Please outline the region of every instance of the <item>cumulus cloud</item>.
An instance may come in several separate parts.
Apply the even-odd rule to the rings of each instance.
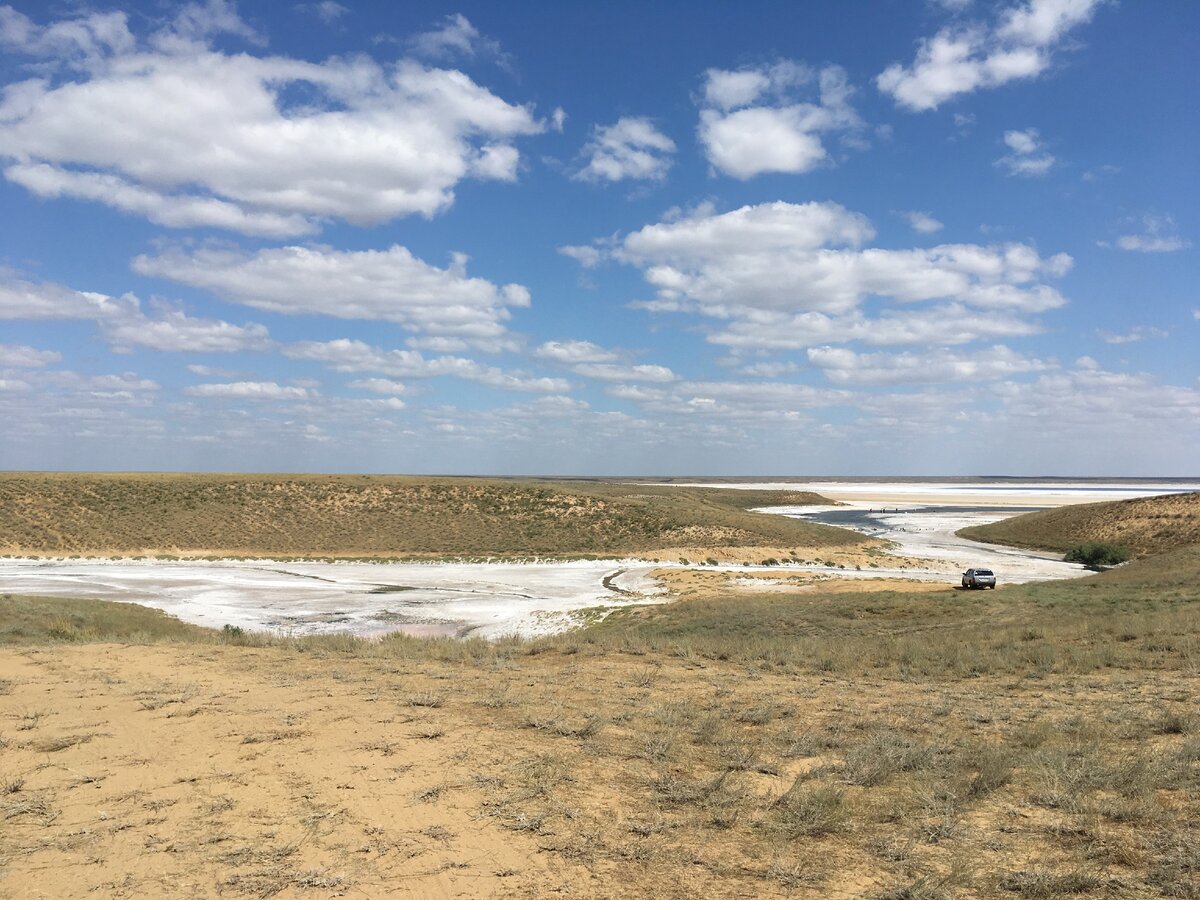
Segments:
[[[929,213],[925,211],[907,211],[900,213],[915,231],[924,234],[931,234],[941,230],[944,226],[943,223],[935,218]]]
[[[585,268],[594,268],[603,260],[603,251],[598,247],[586,245],[568,245],[557,248],[559,253],[575,260]]]
[[[170,227],[214,227],[273,237],[311,233],[328,217],[368,226],[409,214],[431,216],[454,203],[454,188],[462,179],[514,180],[520,158],[514,140],[546,129],[526,107],[508,103],[457,71],[428,67],[408,58],[384,66],[362,55],[313,63],[288,57],[222,53],[205,42],[217,30],[253,39],[227,3],[212,3],[184,8],[172,24],[139,40],[130,32],[124,14],[97,15],[40,26],[10,9],[0,21],[0,36],[10,49],[74,71],[72,79],[35,78],[9,85],[0,102],[0,152],[6,178],[41,196],[92,199]]]
[[[138,256],[131,264],[136,272],[211,290],[225,299],[277,313],[326,315],[338,318],[389,321],[422,334],[471,342],[487,342],[502,339],[511,308],[529,306],[529,290],[518,284],[499,285],[466,274],[467,256],[455,254],[449,267],[441,270],[413,256],[406,248],[396,245],[386,250],[342,251],[326,246],[290,246],[265,249],[253,254],[223,248],[173,249],[156,256]]]
[[[651,364],[630,364],[619,362],[623,354],[596,345],[587,341],[551,341],[543,344],[534,351],[537,357],[568,366],[573,373],[589,378],[601,381],[653,382],[664,383],[675,381],[678,377],[669,367]]]
[[[1014,80],[1036,77],[1050,67],[1054,50],[1071,30],[1089,21],[1104,0],[1029,0],[1023,3],[1003,9],[993,23],[976,22],[957,24],[940,30],[933,37],[920,40],[915,60],[909,65],[894,62],[875,79],[879,90],[893,97],[897,105],[913,111],[931,110],[954,97],[981,89],[1000,86]]]
[[[61,320],[72,319],[95,320],[104,339],[120,353],[138,345],[170,352],[224,352],[266,350],[272,345],[267,328],[255,323],[236,325],[222,321],[189,316],[181,310],[162,303],[151,303],[151,314],[144,313],[140,299],[130,293],[116,298],[93,292],[77,291],[59,284],[28,282],[0,272],[0,319],[35,320]]]
[[[61,361],[62,355],[55,351],[45,351],[23,345],[8,345],[0,344],[0,368],[40,368],[53,363]]]
[[[1160,384],[1148,373],[1115,373],[1090,365],[1069,371],[1043,375],[1029,383],[1005,382],[992,388],[1002,404],[1003,413],[1014,428],[1027,428],[1045,436],[1061,433],[1075,434],[1100,432],[1114,436],[1128,434],[1131,428],[1144,442],[1147,429],[1165,428],[1176,434],[1181,423],[1200,423],[1200,389]]]
[[[46,26],[41,26],[8,5],[0,7],[0,45],[11,51],[34,57],[59,59],[70,65],[82,65],[93,64],[107,57],[129,52],[134,48],[135,41],[128,27],[128,18],[124,12],[90,13],[59,21]]]
[[[543,343],[533,352],[540,358],[568,365],[592,363],[607,363],[616,361],[619,357],[614,351],[608,350],[588,341],[569,340],[567,341],[551,341]]]
[[[829,160],[829,154],[820,136],[825,133],[851,135],[862,128],[862,121],[849,103],[853,91],[842,68],[830,65],[816,71],[794,62],[783,62],[772,66],[737,70],[710,69],[705,73],[698,136],[707,158],[716,170],[742,180],[767,172],[804,173]],[[801,92],[812,92],[815,85],[817,102],[799,99]]]
[[[801,367],[792,361],[777,362],[760,362],[744,366],[739,370],[744,374],[757,377],[772,378],[777,378],[782,375],[791,374],[799,371]]]
[[[775,203],[748,206],[723,214],[706,210],[682,219],[650,225],[625,237],[613,253],[616,259],[641,269],[656,298],[634,304],[654,312],[691,312],[733,322],[725,331],[708,339],[733,346],[805,346],[856,339],[879,343],[959,343],[992,334],[997,338],[1033,333],[1039,329],[1025,317],[1065,305],[1065,298],[1042,280],[1064,275],[1073,262],[1065,253],[1043,258],[1032,247],[1017,243],[999,245],[947,244],[921,249],[889,250],[863,246],[875,236],[869,220],[835,203]],[[861,307],[869,296],[900,305],[932,302],[937,306],[908,312],[888,307],[878,316],[868,319]]]
[[[417,56],[433,59],[488,57],[504,60],[504,55],[498,42],[485,36],[461,13],[454,13],[446,16],[439,26],[413,36],[408,42],[409,49]]]
[[[1142,229],[1140,233],[1123,235],[1117,238],[1116,244],[1121,250],[1150,253],[1159,253],[1174,252],[1190,248],[1191,242],[1181,237],[1178,233],[1176,224],[1170,216],[1147,215],[1141,219]]]
[[[751,381],[682,381],[666,387],[620,384],[607,390],[611,396],[633,403],[648,412],[667,419],[694,418],[750,424],[771,424],[805,419],[804,410],[843,405],[853,397],[849,392],[794,383]]]
[[[1011,152],[996,161],[996,165],[1006,170],[1011,175],[1031,177],[1045,175],[1055,163],[1057,159],[1051,154],[1046,152],[1037,129],[1032,128],[1024,130],[1012,130],[1005,132],[1003,139]]]
[[[598,364],[582,364],[573,367],[572,371],[582,376],[604,381],[652,382],[662,383],[674,381],[678,378],[673,371],[666,366],[645,364],[641,365]]]
[[[342,373],[375,372],[397,378],[429,378],[441,376],[452,376],[502,390],[542,393],[563,393],[570,390],[570,383],[564,379],[532,376],[526,373],[506,371],[496,367],[486,366],[467,358],[448,356],[429,358],[414,350],[387,350],[351,339],[337,339],[328,342],[305,341],[283,346],[282,353],[289,358],[316,361]]]
[[[302,387],[282,386],[274,382],[235,382],[231,383],[211,383],[192,386],[184,389],[184,393],[191,396],[259,400],[298,400],[307,399],[310,395],[310,390]]]
[[[595,127],[591,138],[582,150],[587,162],[574,176],[577,180],[614,182],[628,179],[660,181],[665,178],[672,163],[671,155],[676,151],[675,143],[657,129],[648,118],[622,117],[614,125]]]
[[[119,299],[98,293],[77,291],[62,285],[50,282],[33,282],[20,279],[11,273],[0,270],[0,319],[35,320],[98,319],[127,315],[136,302],[129,296]]]
[[[1097,332],[1105,343],[1116,345],[1139,342],[1144,340],[1165,338],[1170,335],[1166,330],[1152,326],[1135,326],[1128,331],[1122,334],[1113,333],[1101,330]]]
[[[0,273],[0,319],[33,320],[59,320],[76,319],[96,321],[102,337],[118,352],[125,352],[137,345],[170,352],[225,352],[267,350],[272,344],[267,328],[255,323],[236,325],[223,321],[189,316],[181,310],[162,303],[152,303],[149,315],[144,311],[140,300],[131,293],[115,298],[99,293],[79,291],[54,283],[34,283]]]
[[[406,393],[409,389],[405,383],[390,379],[378,378],[369,378],[367,379],[360,379],[349,382],[350,387],[382,394],[396,395]]]
[[[943,304],[916,310],[886,310],[876,317],[869,317],[859,312],[834,316],[813,312],[793,314],[756,311],[737,317],[726,327],[710,334],[708,340],[740,352],[767,350],[797,350],[828,343],[857,341],[874,346],[917,345],[960,345],[981,341],[1016,338],[1040,334],[1043,330],[1041,325],[1019,314],[983,311],[958,304]]]
[[[137,345],[167,352],[228,352],[269,350],[272,344],[267,328],[259,324],[249,323],[240,326],[223,321],[188,316],[182,310],[160,307],[156,315],[148,316],[137,307],[124,316],[104,318],[100,323],[102,336],[117,352],[127,352]]]
[[[1002,345],[970,353],[958,353],[942,350],[925,353],[883,353],[861,354],[845,348],[825,347],[810,348],[807,352],[809,362],[821,370],[830,381],[842,385],[887,385],[983,381],[1003,379],[1018,374],[1044,371],[1054,367],[1051,363],[1022,355]]]
[[[296,8],[314,16],[327,25],[335,23],[344,16],[350,13],[349,8],[332,0],[320,0],[320,2],[298,4]]]

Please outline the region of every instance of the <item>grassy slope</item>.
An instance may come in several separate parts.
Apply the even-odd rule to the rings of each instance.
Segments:
[[[185,552],[219,555],[340,556],[602,554],[642,552],[671,547],[782,546],[812,547],[858,544],[866,540],[853,532],[747,511],[751,505],[827,503],[815,494],[609,484],[558,484],[553,482],[384,476],[146,474],[7,474],[0,475],[0,552],[94,555]]]
[[[961,536],[980,541],[1041,550],[1064,551],[1070,547],[1090,540],[1124,545],[1140,557],[1200,542],[1200,493],[1186,494],[1067,506],[1018,516],[987,525],[965,528],[958,532]]]
[[[136,604],[72,598],[18,596],[3,594],[0,598],[0,645],[25,645],[55,642],[127,641],[150,642],[162,640],[203,641],[214,639],[216,632],[183,622],[161,611]]]

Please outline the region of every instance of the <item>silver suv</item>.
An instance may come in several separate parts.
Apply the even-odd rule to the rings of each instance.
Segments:
[[[972,589],[977,588],[982,589],[987,588],[996,589],[996,578],[994,574],[991,570],[982,568],[970,568],[962,574],[962,587],[965,589]]]

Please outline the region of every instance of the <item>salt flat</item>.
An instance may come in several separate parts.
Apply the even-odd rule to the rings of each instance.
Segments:
[[[409,563],[321,562],[0,559],[0,591],[17,594],[75,596],[134,602],[160,609],[191,623],[219,628],[225,625],[297,635],[343,632],[369,636],[397,630],[426,635],[530,636],[568,630],[592,610],[603,611],[630,604],[661,602],[666,598],[653,573],[682,564],[620,559],[518,563]],[[804,571],[861,579],[900,578],[957,583],[957,573],[970,565],[996,569],[1003,583],[1079,576],[1086,570],[1049,554],[981,544],[955,536],[959,528],[998,520],[1027,507],[1042,507],[1198,489],[1200,485],[1084,482],[970,483],[824,481],[706,485],[727,488],[812,490],[839,501],[841,506],[772,507],[762,511],[850,527],[894,543],[891,555],[911,560],[891,566],[886,555],[877,557],[874,569],[789,563],[770,571]],[[763,567],[717,566],[750,572]]]
[[[962,482],[922,481],[795,481],[728,483],[713,482],[677,483],[677,486],[695,486],[726,489],[811,491],[838,502],[869,507],[900,505],[1031,506],[1045,507],[1128,499],[1171,493],[1200,491],[1200,482],[1167,481],[1161,482],[1043,481],[1031,480],[1019,482],[966,481]]]
[[[533,635],[560,631],[578,622],[575,615],[584,609],[661,601],[661,591],[648,575],[652,567],[642,562],[631,567],[618,560],[540,563],[404,564],[221,561],[186,563],[166,561],[0,559],[0,589],[7,593],[87,597],[139,603],[162,610],[194,624],[220,628],[225,625],[299,635],[341,632],[368,635],[400,630],[416,634]]]

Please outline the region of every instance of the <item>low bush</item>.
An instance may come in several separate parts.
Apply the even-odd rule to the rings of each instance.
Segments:
[[[1131,557],[1128,549],[1120,545],[1097,542],[1086,542],[1070,547],[1063,558],[1068,562],[1075,562],[1090,566],[1114,566],[1127,561]]]

